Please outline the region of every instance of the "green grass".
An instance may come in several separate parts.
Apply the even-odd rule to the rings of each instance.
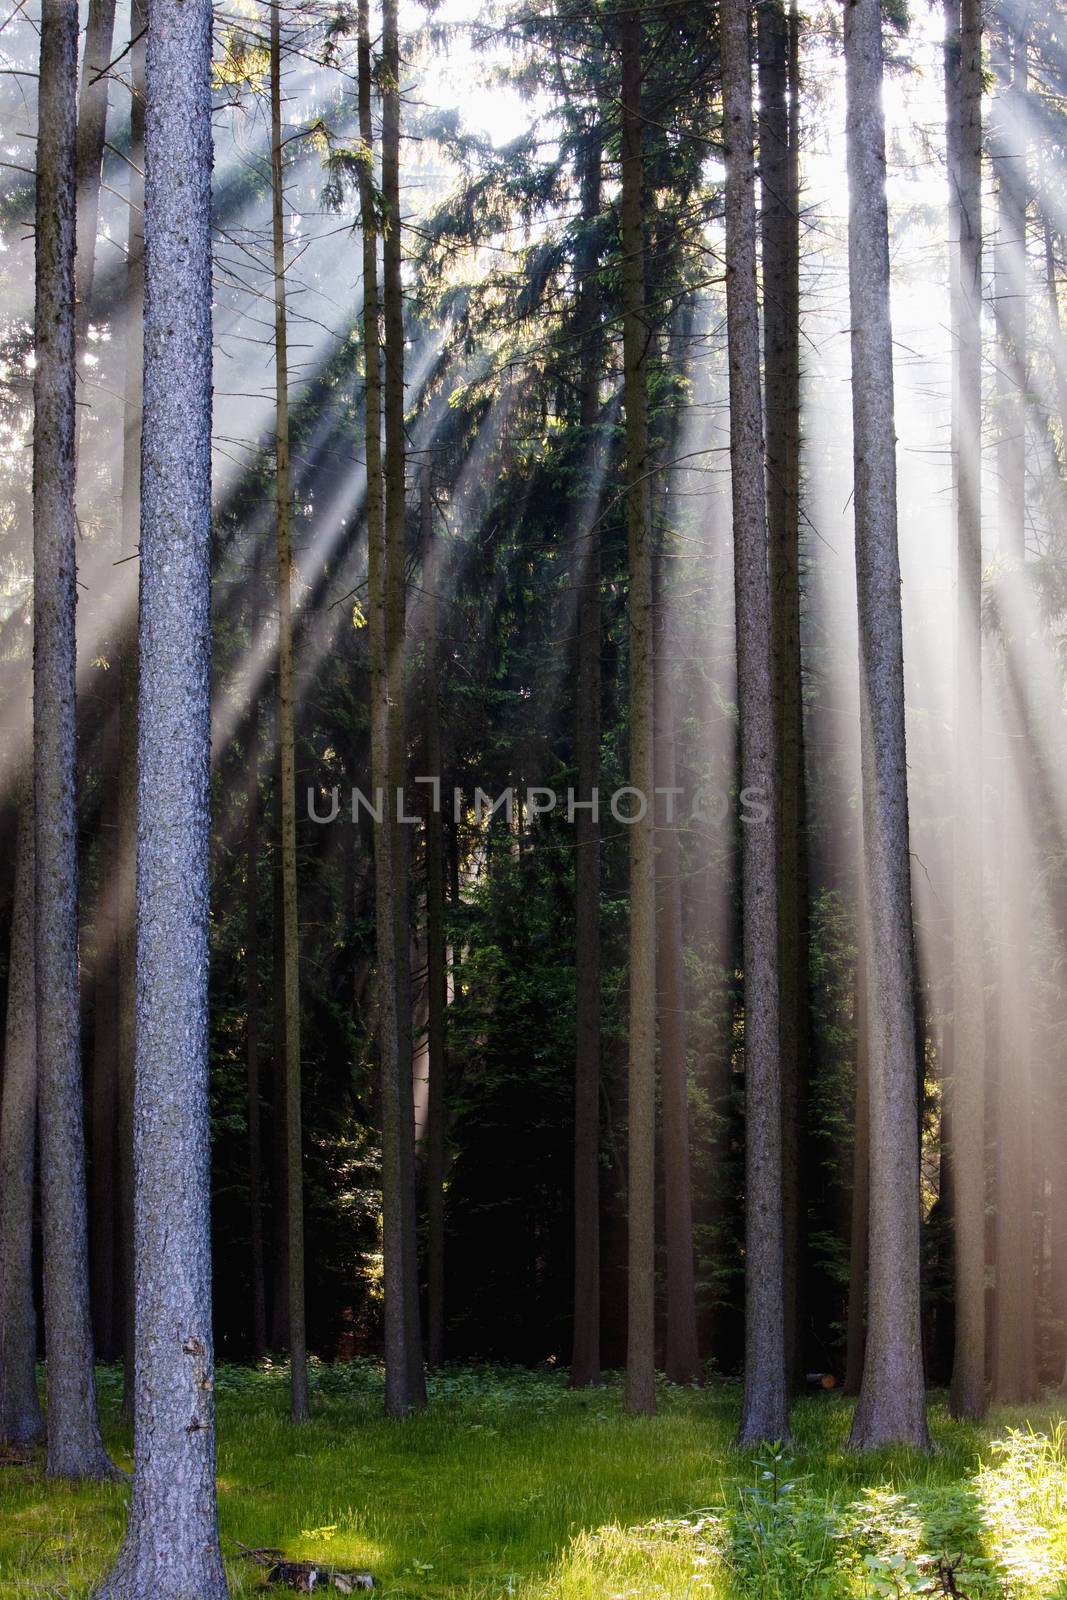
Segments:
[[[287,1423],[285,1373],[219,1370],[219,1515],[233,1594],[255,1593],[263,1575],[239,1556],[234,1541],[375,1572],[379,1595],[427,1600],[725,1600],[729,1597],[848,1597],[938,1592],[935,1558],[963,1556],[956,1581],[970,1599],[1067,1600],[1067,1436],[1058,1406],[995,1414],[982,1429],[952,1424],[935,1404],[932,1419],[939,1449],[928,1459],[903,1450],[865,1459],[845,1452],[850,1405],[833,1394],[802,1401],[795,1410],[795,1441],[786,1458],[732,1449],[740,1393],[731,1385],[696,1393],[663,1387],[655,1420],[625,1419],[618,1385],[572,1394],[559,1374],[456,1369],[433,1381],[430,1413],[399,1425],[381,1419],[381,1375],[369,1364],[315,1370],[313,1421],[296,1430]],[[0,1598],[86,1596],[121,1537],[126,1486],[65,1487],[46,1481],[38,1463],[0,1466]],[[99,1380],[108,1439],[119,1460],[129,1466],[129,1437],[117,1421],[118,1375],[104,1369]]]

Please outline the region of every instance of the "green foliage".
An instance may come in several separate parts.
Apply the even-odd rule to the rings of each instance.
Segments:
[[[220,1522],[232,1595],[258,1593],[262,1578],[237,1547],[278,1547],[287,1558],[373,1571],[379,1594],[395,1600],[877,1600],[956,1593],[971,1600],[1063,1600],[1067,1567],[1067,1466],[1064,1425],[1055,1413],[1036,1412],[1030,1429],[994,1417],[986,1429],[962,1429],[935,1407],[936,1456],[895,1450],[863,1459],[845,1451],[850,1407],[835,1397],[800,1402],[790,1451],[768,1446],[755,1456],[732,1449],[740,1396],[734,1385],[715,1385],[700,1394],[660,1384],[658,1417],[638,1422],[623,1415],[618,1380],[597,1391],[571,1391],[561,1371],[451,1367],[430,1379],[430,1412],[399,1425],[382,1418],[382,1373],[373,1362],[311,1367],[312,1421],[296,1431],[289,1422],[287,1369],[218,1368]],[[35,1461],[3,1467],[3,1516],[0,1520],[0,1600],[44,1594],[84,1600],[121,1535],[128,1486],[48,1483]],[[130,1436],[118,1423],[121,1375],[104,1367],[97,1375],[109,1443],[126,1462]]]

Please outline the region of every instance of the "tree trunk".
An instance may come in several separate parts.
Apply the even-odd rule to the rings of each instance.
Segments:
[[[253,685],[248,708],[246,763],[245,909],[246,923],[246,1061],[247,1067],[251,1315],[252,1352],[255,1359],[260,1360],[267,1352],[265,1277],[262,1211],[262,1143],[260,1102],[259,875],[260,830],[259,760],[260,724],[258,695]],[[260,622],[260,550],[256,545],[250,576],[249,652],[254,660]]]
[[[428,1077],[426,1145],[428,1306],[428,1364],[433,1371],[441,1368],[444,1358],[444,1203],[447,1057],[446,1050],[447,981],[444,916],[445,882],[443,819],[441,804],[435,804],[431,788],[426,825],[426,889],[427,905]],[[440,581],[440,558],[434,547],[432,466],[428,461],[421,475],[421,533],[423,586],[426,610],[424,680],[426,774],[442,783],[442,749],[438,684],[438,593]]]
[[[787,1379],[796,1388],[802,1363],[803,1289],[802,1251],[804,1235],[801,1170],[807,1063],[807,938],[804,812],[805,800],[800,624],[799,496],[799,166],[793,104],[799,95],[797,20],[787,14],[782,0],[761,0],[758,7],[759,131],[768,522],[774,703],[778,793],[779,1011],[783,1124],[783,1194]]]
[[[869,1038],[866,959],[862,946],[862,936],[857,956],[854,986],[855,1075],[855,1104],[846,1343],[846,1368],[843,1385],[845,1395],[858,1395],[861,1387],[866,1337],[866,1284],[868,1261],[869,1185],[870,1157],[869,1069]]]
[[[674,720],[675,710],[667,625],[669,602],[661,552],[657,562],[654,619],[654,761],[657,801],[663,799],[663,820],[657,822],[657,903],[656,916],[659,1053],[662,1111],[666,1256],[666,1375],[673,1383],[698,1384],[702,1376],[697,1335],[684,956],[681,898],[681,859],[675,815],[677,774]]]
[[[35,975],[39,1088],[45,1327],[48,1386],[48,1474],[73,1478],[109,1476],[113,1472],[100,1440],[94,1385],[90,1308],[79,1003],[75,681],[76,525],[74,506],[75,454],[75,168],[78,17],[74,0],[42,0],[36,210],[36,280],[33,461],[34,638]]]
[[[122,506],[122,562],[117,575],[122,627],[119,660],[119,729],[118,868],[116,891],[118,992],[117,1123],[124,1378],[123,1416],[132,1421],[134,1376],[133,1121],[137,937],[135,874],[137,839],[138,566],[136,560],[140,536],[140,468],[143,398],[144,185],[145,72],[147,15],[143,0],[131,0],[131,121],[127,252],[125,386]]]
[[[385,342],[384,386],[377,281],[377,231],[370,173],[360,174],[364,238],[364,353],[366,365],[366,432],[370,619],[372,784],[382,803],[381,821],[375,824],[376,917],[378,962],[383,1154],[383,1258],[385,1305],[386,1412],[401,1417],[426,1404],[418,1321],[410,992],[405,841],[397,821],[397,792],[403,780],[403,675],[405,479],[403,324],[399,184],[399,45],[395,2],[387,0],[383,13],[382,196],[386,219],[383,258]],[[359,81],[361,133],[371,149],[371,70],[368,20],[361,0],[359,15]],[[385,452],[383,460],[380,428],[384,412]]]
[[[105,713],[106,725],[101,743],[100,867],[96,901],[95,955],[93,974],[93,1043],[90,1088],[90,1267],[94,1346],[98,1359],[113,1361],[116,1348],[114,1320],[116,1211],[115,1158],[117,1046],[118,1040],[117,948],[118,930],[113,889],[118,867],[118,787],[116,780],[118,707],[113,703]],[[110,700],[111,682],[105,686]]]
[[[272,865],[272,971],[273,993],[272,1018],[272,1254],[273,1282],[271,1328],[271,1346],[274,1351],[287,1350],[289,1342],[288,1201],[288,1145],[286,1127],[286,1071],[282,889],[280,850],[276,848]],[[278,785],[278,764],[275,760],[276,806]],[[276,835],[280,839],[280,819],[275,815]]]
[[[34,970],[34,830],[30,774],[28,768],[17,783],[18,833],[12,913],[0,1133],[0,1445],[19,1446],[35,1443],[44,1429],[36,1383],[36,1320],[33,1287],[33,1200],[37,1081]]]
[[[206,0],[153,0],[147,47],[146,215],[139,696],[137,906],[137,1018],[134,1107],[136,1308],[133,1486],[125,1540],[113,1568],[96,1594],[109,1600],[221,1600],[226,1594],[216,1521],[211,1285],[208,1039],[211,571],[211,8]]]
[[[286,1079],[288,1323],[291,1376],[291,1414],[294,1421],[306,1421],[309,1411],[305,1318],[299,943],[297,887],[293,632],[292,620],[294,573],[291,539],[291,500],[289,454],[287,314],[285,274],[283,140],[281,109],[281,53],[279,0],[270,0],[270,48],[272,231],[275,323],[276,426],[276,587],[278,614],[278,727],[282,894],[283,981]]]
[[[879,0],[850,0],[845,13],[850,293],[857,591],[860,647],[862,782],[869,999],[870,1192],[868,1326],[863,1378],[851,1434],[851,1446],[865,1450],[896,1442],[928,1449],[921,1339],[919,1138],[914,1017],[913,951],[899,560],[897,544],[895,441],[883,102],[883,57]]]
[[[985,1055],[983,937],[981,632],[982,570],[980,494],[981,458],[981,291],[982,30],[980,0],[946,0],[946,99],[949,167],[950,291],[953,332],[952,453],[957,573],[956,748],[956,812],[954,832],[952,1069],[946,1083],[946,1121],[951,1134],[952,1207],[955,1286],[955,1341],[949,1405],[956,1417],[979,1419],[985,1412]]]
[[[655,869],[653,729],[654,719],[652,567],[649,455],[643,206],[642,21],[637,5],[621,14],[619,26],[622,55],[622,195],[621,202],[624,390],[629,582],[629,771],[634,820],[630,822],[629,1037],[628,1090],[628,1329],[625,1406],[630,1414],[650,1415],[655,1411],[654,1325],[655,1303]]]
[[[599,1117],[601,1034],[600,867],[600,827],[595,798],[599,783],[601,722],[601,561],[597,494],[584,496],[576,517],[578,539],[572,569],[577,587],[577,633],[575,869],[575,958],[576,1020],[574,1158],[574,1318],[570,1381],[573,1387],[595,1386],[601,1382],[600,1331],[600,1132]],[[590,133],[582,155],[581,192],[582,219],[586,229],[576,252],[577,302],[576,319],[582,365],[579,420],[590,483],[597,484],[599,388],[602,354],[600,291],[596,276],[599,253],[590,231],[601,209],[602,151],[596,133]]]
[[[748,6],[742,0],[722,0],[721,24],[726,180],[726,274],[740,754],[740,789],[766,807],[765,820],[742,823],[742,889],[745,1043],[746,1351],[741,1443],[785,1439],[789,1432],[785,1355],[782,1183],[782,1127],[779,1032],[776,749],[771,668],[771,628],[757,296],[752,97]]]
[[[997,449],[997,524],[1003,571],[999,607],[1006,662],[1004,669],[1000,959],[1001,1029],[996,1087],[996,1286],[994,1304],[992,1393],[999,1403],[1023,1403],[1036,1397],[1035,1350],[1034,1220],[1032,1199],[1033,1115],[1031,1012],[1029,966],[1031,857],[1025,819],[1029,778],[1020,749],[1029,721],[1027,686],[1027,609],[1025,522],[1026,334],[1027,272],[1025,233],[1027,193],[1025,128],[1027,84],[1026,17],[1000,23],[1005,32],[994,64],[998,83],[993,148],[999,205],[994,264],[999,354],[997,365],[998,444]]]
[[[84,352],[90,321],[102,160],[105,138],[110,76],[105,73],[111,62],[116,0],[91,0],[88,10],[81,79],[76,152],[76,343],[79,353]]]

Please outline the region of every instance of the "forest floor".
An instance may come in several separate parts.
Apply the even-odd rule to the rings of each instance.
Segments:
[[[1067,1600],[1067,1406],[995,1412],[983,1428],[954,1425],[935,1402],[931,1416],[939,1450],[928,1459],[902,1450],[862,1459],[845,1451],[851,1405],[833,1393],[801,1401],[795,1410],[795,1441],[787,1453],[732,1449],[741,1395],[733,1384],[692,1391],[663,1386],[656,1419],[626,1419],[617,1382],[584,1394],[568,1391],[563,1374],[477,1369],[452,1369],[432,1380],[431,1411],[400,1425],[381,1418],[381,1373],[367,1363],[314,1370],[314,1419],[295,1433],[287,1420],[285,1372],[221,1368],[218,1375],[220,1521],[233,1595],[258,1591],[265,1574],[240,1554],[237,1542],[375,1574],[377,1595],[413,1600],[706,1600],[955,1594],[1023,1600]],[[122,1534],[126,1486],[63,1487],[46,1481],[39,1462],[0,1465],[0,1597],[87,1597]],[[118,1461],[129,1467],[129,1435],[118,1420],[119,1374],[101,1368],[100,1390],[107,1437]],[[939,1563],[961,1559],[951,1578]]]

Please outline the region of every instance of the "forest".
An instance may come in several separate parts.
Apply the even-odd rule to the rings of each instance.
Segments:
[[[365,1591],[406,1600],[902,1600],[1067,1600],[1067,10],[1056,0],[5,0],[0,36],[0,1599],[221,1600],[228,1594]]]

